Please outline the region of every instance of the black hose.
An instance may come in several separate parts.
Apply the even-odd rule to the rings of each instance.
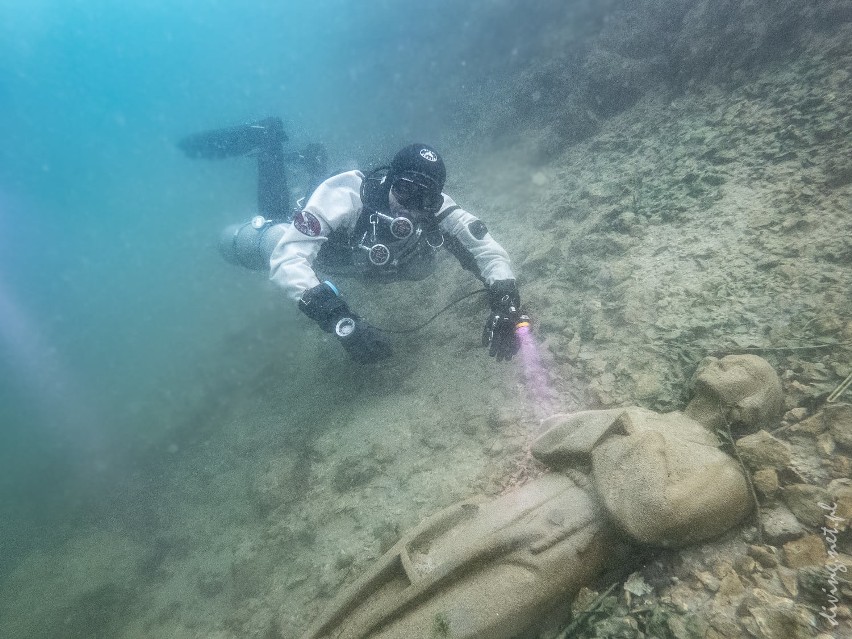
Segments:
[[[406,334],[416,332],[422,329],[443,313],[462,301],[477,294],[487,292],[489,289],[483,288],[467,294],[455,300],[447,305],[421,324],[413,328],[405,329],[390,329],[375,327],[378,330],[386,333],[399,334]]]

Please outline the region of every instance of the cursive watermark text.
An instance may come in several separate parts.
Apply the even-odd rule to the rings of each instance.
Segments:
[[[846,573],[848,569],[846,565],[839,562],[838,557],[837,544],[838,526],[843,524],[845,520],[837,515],[837,503],[827,504],[819,502],[818,506],[827,512],[825,519],[826,525],[820,528],[827,548],[828,558],[825,565],[828,577],[827,584],[829,588],[821,588],[826,593],[828,606],[822,606],[822,611],[818,614],[833,628],[840,625],[836,618],[839,599],[837,595],[839,587],[838,573]]]

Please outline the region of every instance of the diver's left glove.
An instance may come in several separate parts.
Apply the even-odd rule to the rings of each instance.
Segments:
[[[304,292],[299,302],[299,309],[317,323],[323,331],[335,334],[351,358],[360,363],[371,363],[389,357],[392,352],[391,344],[386,335],[368,324],[351,311],[332,283],[326,281]]]
[[[366,364],[373,363],[389,357],[392,353],[392,346],[386,335],[374,327],[356,317],[344,317],[336,325],[335,332],[344,348],[354,361]]]
[[[490,356],[496,357],[497,361],[510,360],[517,352],[520,346],[517,334],[518,325],[529,319],[520,310],[520,297],[514,280],[500,280],[493,283],[489,288],[488,293],[491,311],[486,321],[482,339],[483,346],[488,347]]]

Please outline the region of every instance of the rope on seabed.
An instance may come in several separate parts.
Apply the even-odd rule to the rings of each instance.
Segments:
[[[755,516],[757,536],[757,545],[763,546],[764,531],[761,511],[761,507],[754,484],[753,475],[747,467],[743,459],[737,446],[737,443],[732,433],[732,425],[728,417],[728,410],[732,407],[723,405],[720,400],[719,409],[720,415],[724,423],[723,426],[717,429],[717,433],[729,448],[732,454],[738,462],[747,484],[748,489],[755,509]]]

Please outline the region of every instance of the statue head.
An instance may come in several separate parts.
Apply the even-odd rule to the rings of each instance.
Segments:
[[[706,358],[701,364],[693,377],[694,395],[684,412],[693,419],[714,430],[729,424],[735,433],[743,434],[774,427],[780,417],[783,404],[783,397],[780,379],[773,368],[766,360],[754,355],[731,355],[721,358]]]

